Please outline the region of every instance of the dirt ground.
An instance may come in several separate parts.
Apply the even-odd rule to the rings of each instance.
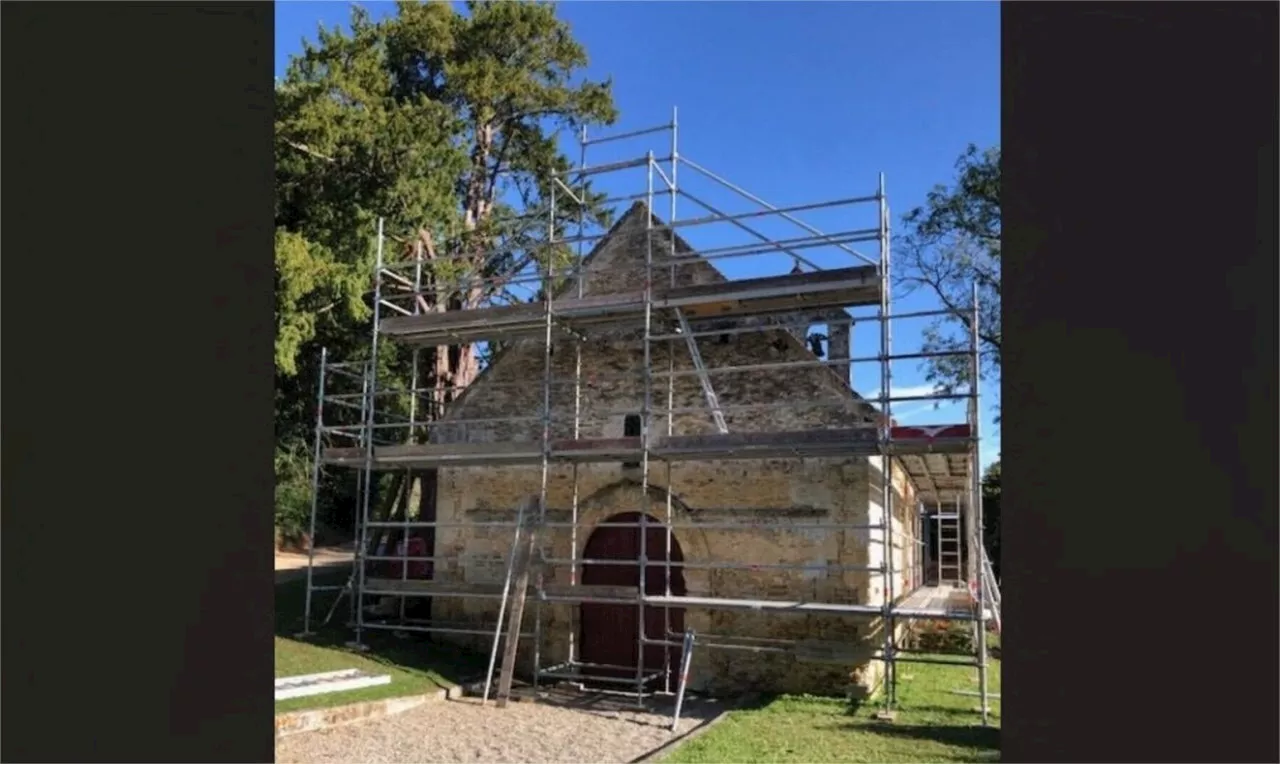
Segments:
[[[491,702],[483,708],[475,697],[433,702],[393,716],[318,731],[287,736],[276,743],[276,761],[303,764],[325,762],[404,763],[451,762],[555,764],[585,762],[630,762],[655,750],[723,711],[723,705],[711,700],[687,697],[677,733],[670,732],[671,702],[656,701],[650,710],[637,710],[634,699],[557,689],[535,703],[525,699],[498,710]]]
[[[351,562],[353,554],[351,549],[336,547],[318,547],[315,551],[315,562],[317,566],[324,566]],[[308,555],[304,553],[285,552],[277,551],[275,555],[275,571],[279,572],[305,569],[308,562]]]

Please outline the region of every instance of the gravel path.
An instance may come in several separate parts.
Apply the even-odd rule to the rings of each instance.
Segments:
[[[339,547],[318,547],[315,551],[315,562],[317,566],[345,563],[350,564],[353,557],[353,551]],[[309,557],[305,552],[301,553],[275,551],[275,571],[306,569]]]
[[[658,705],[652,712],[635,709],[634,701],[558,690],[539,702],[517,701],[500,710],[471,698],[430,703],[394,716],[317,731],[286,736],[276,743],[276,761],[302,764],[337,762],[381,763],[474,762],[549,764],[629,762],[671,741],[669,705]],[[684,733],[723,710],[715,701],[687,698],[677,736]]]

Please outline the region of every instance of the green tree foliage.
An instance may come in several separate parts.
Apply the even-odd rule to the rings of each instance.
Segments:
[[[984,541],[997,581],[1000,577],[1001,525],[1001,461],[996,461],[988,467],[982,479]]]
[[[291,62],[276,90],[277,448],[284,454],[309,446],[318,380],[319,347],[327,347],[332,358],[351,361],[367,358],[376,220],[384,219],[386,261],[425,257],[420,308],[427,311],[456,310],[527,299],[511,286],[517,275],[532,277],[568,262],[568,249],[546,247],[553,173],[569,171],[571,164],[557,149],[558,132],[616,119],[609,83],[582,80],[587,54],[549,3],[471,2],[461,12],[449,3],[399,2],[395,15],[376,22],[359,6],[353,6],[349,32],[322,29]],[[419,418],[437,416],[479,374],[480,362],[474,345],[424,349],[417,386],[435,390],[418,408]],[[607,224],[599,193],[565,178],[585,204],[580,210],[562,194],[554,202],[559,224],[585,218]],[[406,390],[411,384],[408,352],[389,345],[379,348],[379,389]],[[324,493],[349,493],[351,487],[332,484]],[[407,407],[407,395],[390,403]]]
[[[317,320],[337,307],[340,316],[358,319],[368,312],[359,298],[359,281],[355,269],[338,261],[322,244],[310,242],[301,234],[278,228],[275,235],[275,270],[276,318],[275,364],[279,374],[290,376],[298,374],[298,356],[304,346],[316,336]]]
[[[1000,147],[981,150],[971,144],[956,163],[956,178],[951,186],[938,185],[928,195],[925,204],[908,212],[903,219],[907,231],[895,241],[895,279],[908,293],[922,288],[948,309],[965,310],[971,305],[973,285],[977,284],[979,301],[978,335],[984,376],[1000,374],[1001,317],[1000,308],[1001,258]],[[968,317],[938,318],[925,329],[924,346],[925,351],[964,350],[970,346]],[[941,392],[952,393],[968,386],[970,358],[963,355],[934,358],[926,362],[926,377]]]
[[[276,449],[274,462],[276,475],[275,494],[275,526],[279,542],[289,545],[296,545],[303,541],[309,529],[309,516],[311,500],[311,489],[310,460],[306,450],[294,444]]]

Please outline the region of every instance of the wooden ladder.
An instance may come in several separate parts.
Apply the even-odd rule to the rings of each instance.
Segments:
[[[503,656],[495,698],[497,708],[504,708],[509,702],[530,579],[542,560],[537,545],[541,529],[540,514],[540,498],[530,496],[521,504],[517,517],[517,526],[504,584],[503,595],[493,642],[482,702],[487,702],[493,677],[495,660],[502,634],[503,620],[506,614],[506,632]]]

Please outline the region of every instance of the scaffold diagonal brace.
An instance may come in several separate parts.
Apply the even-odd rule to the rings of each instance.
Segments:
[[[684,336],[705,397],[718,431],[723,435],[729,432],[717,395],[708,375],[695,338],[692,331],[682,310],[676,308],[674,312],[679,324],[680,332]]]

